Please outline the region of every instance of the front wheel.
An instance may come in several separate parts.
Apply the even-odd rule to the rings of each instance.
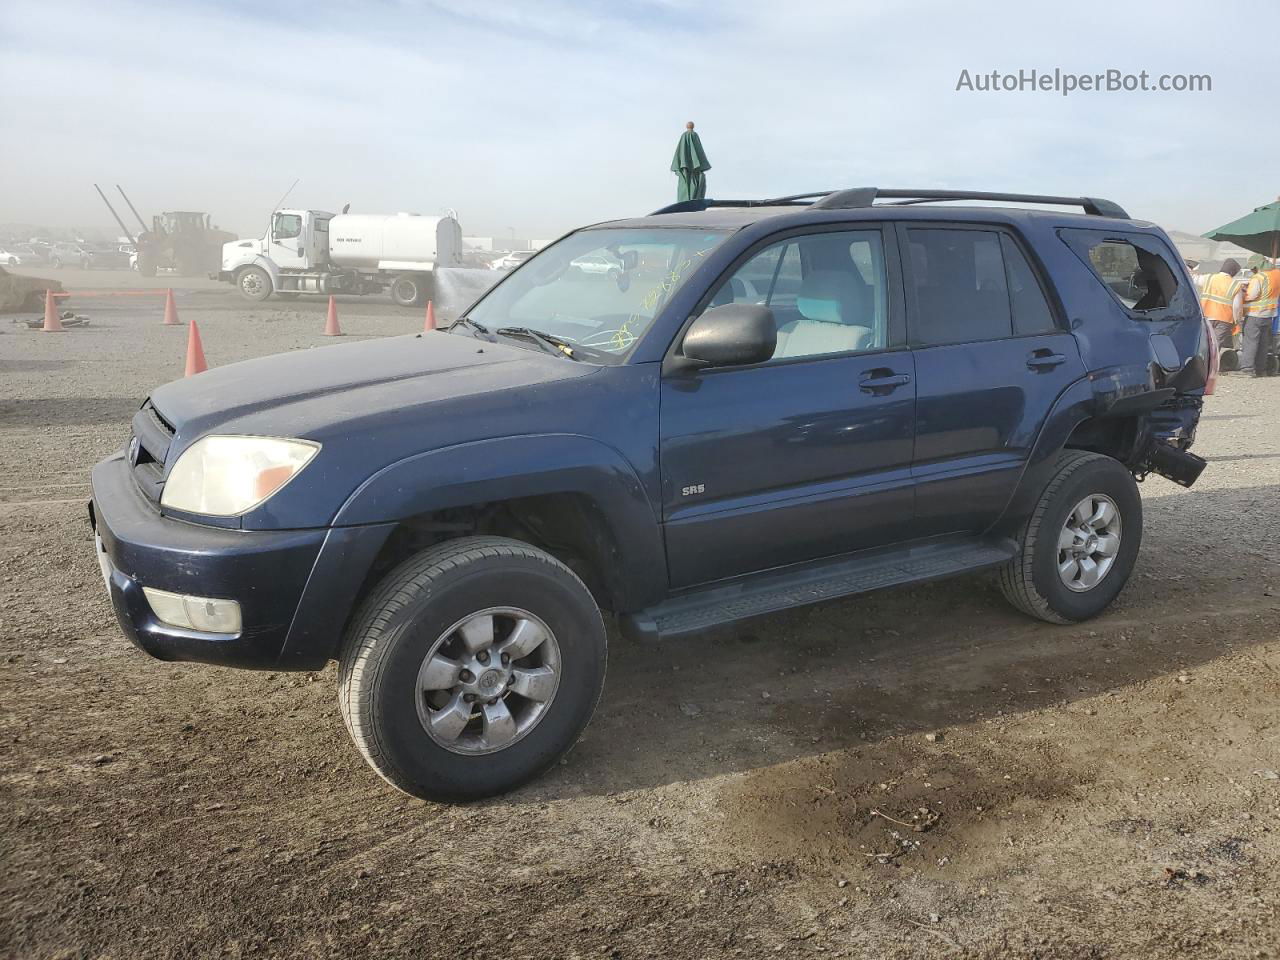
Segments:
[[[607,640],[601,615],[589,591],[572,571],[546,552],[518,541],[494,537],[469,537],[434,546],[402,563],[383,580],[361,607],[344,640],[339,677],[339,702],[349,732],[365,759],[389,784],[424,799],[469,800],[505,792],[540,774],[572,747],[589,720],[603,687]]]
[[[255,266],[251,266],[243,269],[238,276],[237,284],[241,293],[246,299],[259,302],[267,300],[272,294],[272,283],[270,275],[262,268]]]
[[[1098,615],[1120,594],[1134,567],[1142,538],[1143,520],[1141,497],[1130,471],[1113,458],[1083,451],[1067,450],[1060,454],[1053,473],[1023,531],[1019,551],[1000,572],[1001,591],[1014,606],[1033,617],[1059,624],[1078,622]]]

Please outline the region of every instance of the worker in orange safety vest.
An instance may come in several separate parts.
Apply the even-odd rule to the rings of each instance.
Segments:
[[[1216,334],[1220,351],[1234,347],[1233,337],[1238,329],[1243,310],[1244,278],[1239,277],[1241,267],[1233,258],[1223,261],[1222,270],[1206,278],[1201,294],[1201,306],[1205,317],[1211,321]]]
[[[1280,299],[1280,270],[1261,257],[1257,257],[1256,272],[1249,280],[1243,294],[1243,319],[1239,371],[1259,377],[1268,376],[1268,359],[1272,338],[1272,328],[1276,321],[1278,303]],[[1254,266],[1254,258],[1249,262]]]

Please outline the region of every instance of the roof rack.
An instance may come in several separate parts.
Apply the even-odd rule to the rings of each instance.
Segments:
[[[861,187],[848,189],[798,194],[762,200],[692,200],[679,202],[654,211],[654,215],[673,213],[696,212],[716,207],[807,206],[811,209],[856,209],[872,207],[878,199],[895,200],[894,205],[909,205],[941,201],[970,200],[1075,206],[1081,207],[1087,215],[1129,220],[1127,212],[1115,202],[1100,198],[953,190],[886,189],[873,187]]]

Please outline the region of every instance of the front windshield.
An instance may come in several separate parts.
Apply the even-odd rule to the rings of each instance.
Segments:
[[[693,273],[704,257],[724,239],[726,232],[681,228],[636,229],[600,228],[579,231],[546,248],[511,274],[468,312],[468,317],[491,330],[507,327],[525,327],[620,358],[630,351],[677,288]]]

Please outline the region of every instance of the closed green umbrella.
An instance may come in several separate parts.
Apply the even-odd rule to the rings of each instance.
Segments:
[[[1247,215],[1204,234],[1206,238],[1218,241],[1229,241],[1254,252],[1275,259],[1280,251],[1280,199],[1256,209]]]
[[[711,168],[704,151],[698,134],[694,130],[694,124],[689,122],[677,145],[670,169],[678,176],[677,200],[682,201],[705,198],[706,193],[706,183],[705,172]]]

